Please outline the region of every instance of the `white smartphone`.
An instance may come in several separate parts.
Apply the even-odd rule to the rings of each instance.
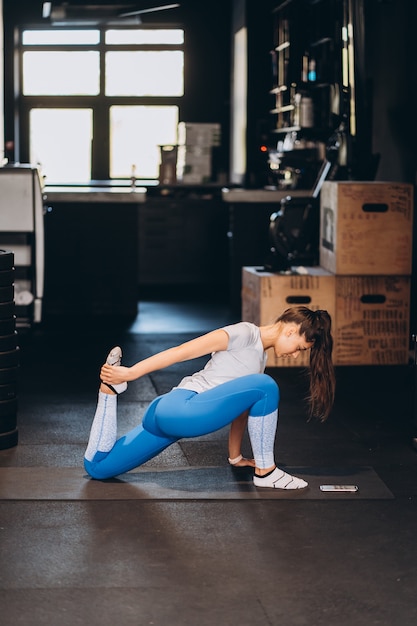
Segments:
[[[320,490],[326,492],[354,492],[358,491],[358,486],[354,485],[341,485],[327,484],[323,484],[325,485],[320,485]]]

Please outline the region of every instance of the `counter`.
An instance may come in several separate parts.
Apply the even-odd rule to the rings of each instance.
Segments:
[[[222,188],[222,198],[224,202],[239,204],[242,203],[278,203],[287,196],[305,198],[311,196],[311,190],[281,190],[259,189],[230,188]]]
[[[138,288],[138,214],[146,199],[146,189],[141,187],[132,190],[127,186],[111,187],[93,185],[89,186],[46,186],[43,190],[43,198],[48,207],[45,217],[45,289],[44,308],[46,318],[69,316],[73,318],[89,318],[99,315],[127,317],[131,319],[137,316]]]
[[[134,191],[129,187],[106,187],[88,186],[82,187],[46,186],[44,189],[44,197],[47,202],[84,203],[140,203],[145,202],[147,191],[145,187],[136,187]]]

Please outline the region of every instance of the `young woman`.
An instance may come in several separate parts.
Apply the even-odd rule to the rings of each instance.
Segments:
[[[310,415],[323,421],[328,417],[334,400],[335,381],[332,358],[331,318],[325,310],[313,311],[305,307],[294,307],[284,311],[274,324],[260,327],[248,322],[242,322],[219,329],[145,359],[130,367],[121,366],[121,350],[118,346],[112,350],[101,370],[98,403],[84,460],[85,469],[93,478],[104,479],[116,476],[141,465],[181,438],[201,436],[231,424],[229,439],[229,462],[233,465],[255,465],[254,484],[258,487],[298,489],[308,486],[304,480],[290,475],[275,466],[274,445],[278,415],[279,389],[274,380],[265,373],[266,349],[273,348],[277,356],[297,358],[301,351],[310,350]],[[184,379],[168,393],[154,399],[147,409],[141,424],[117,440],[117,396],[127,388],[127,383],[160,369],[206,355],[211,355],[204,369]],[[247,424],[254,461],[243,459],[239,447]]]

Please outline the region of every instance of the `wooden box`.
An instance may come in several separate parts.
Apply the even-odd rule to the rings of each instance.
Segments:
[[[326,309],[332,317],[332,333],[334,341],[333,361],[336,366],[359,365],[403,365],[408,363],[409,354],[410,276],[337,276],[320,267],[304,268],[305,274],[290,273],[286,274],[268,273],[256,267],[244,267],[242,271],[242,319],[262,326],[273,323],[286,308],[300,304],[307,306],[313,310]],[[270,349],[267,362],[267,367],[304,367],[309,365],[309,352],[302,353],[296,358],[277,358]]]
[[[343,182],[325,181],[322,187],[320,197],[320,266],[338,275],[410,275],[412,266],[413,194],[413,186],[409,184],[385,182]]]
[[[334,356],[333,360],[335,365],[393,365],[408,364],[409,354],[410,280],[410,276],[336,276],[336,315],[333,334],[334,338]]]
[[[304,268],[305,273],[296,273],[301,270],[295,267],[293,273],[269,273],[255,267],[243,267],[242,272],[242,320],[252,322],[258,325],[267,325],[273,323],[284,310],[292,306],[304,305],[314,310],[321,309],[327,310],[334,320],[335,308],[335,275],[320,267],[312,267]],[[267,367],[309,366],[309,351],[300,353],[297,358],[277,358],[272,349],[268,351]]]

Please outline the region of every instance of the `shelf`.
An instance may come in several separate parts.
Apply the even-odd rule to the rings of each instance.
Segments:
[[[286,41],[282,43],[275,47],[275,51],[278,52],[279,52],[286,49],[290,47],[290,42],[288,41]]]
[[[323,142],[327,141],[334,131],[329,128],[309,127],[303,127],[298,125],[296,126],[287,126],[279,128],[272,129],[273,134],[284,134],[288,133],[293,132],[301,133],[303,137],[309,137],[314,140]]]
[[[287,112],[294,110],[295,106],[291,104],[289,105],[288,105],[273,109],[269,112],[272,114],[277,114]]]
[[[324,37],[310,44],[310,46],[311,48],[320,46],[326,43],[332,42],[334,41],[333,38],[329,37]]]
[[[288,90],[288,89],[287,85],[282,85],[280,86],[274,87],[269,93],[273,95],[274,94],[278,94]]]
[[[273,130],[272,132],[276,133],[280,133],[297,132],[302,130],[303,129],[299,126],[292,126],[290,127],[286,127],[274,129]]]

